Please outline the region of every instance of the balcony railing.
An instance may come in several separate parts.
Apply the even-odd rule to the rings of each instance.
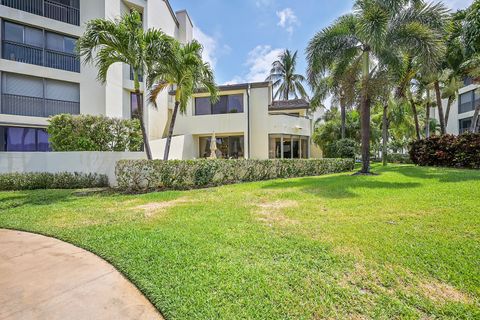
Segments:
[[[80,26],[80,12],[79,8],[62,4],[57,2],[53,0],[1,0],[1,4],[6,6],[39,15],[56,20],[75,25]]]
[[[80,62],[77,55],[66,53],[45,49],[45,66],[48,67],[64,70],[74,72],[80,72]]]
[[[38,47],[22,44],[3,40],[3,50],[2,57],[5,59],[26,63],[38,65],[43,65],[43,49]]]
[[[8,94],[2,94],[2,104],[0,113],[4,114],[39,117],[47,117],[59,114],[80,114],[80,105],[78,102],[64,101],[24,96]]]
[[[31,64],[74,72],[80,72],[80,59],[74,54],[65,53],[57,51],[45,49],[33,46],[4,40],[3,43],[3,48],[2,57],[5,59]]]

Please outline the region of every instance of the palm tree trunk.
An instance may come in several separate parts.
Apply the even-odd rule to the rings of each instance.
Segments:
[[[152,155],[149,143],[149,139],[147,131],[145,125],[144,115],[143,100],[143,96],[138,88],[137,90],[136,88],[135,92],[137,99],[137,105],[139,116],[141,130],[144,143],[145,150],[147,157],[148,160],[153,160]]]
[[[416,134],[417,140],[419,140],[421,139],[420,128],[417,109],[416,106],[416,105],[413,99],[411,97],[410,102],[412,108],[414,119]]]
[[[480,108],[480,104],[478,104],[475,109],[474,114],[472,118],[472,122],[470,131],[474,133],[475,133],[478,131],[479,127],[478,123],[479,121]]]
[[[440,124],[441,134],[442,135],[446,134],[445,121],[445,117],[444,115],[442,102],[440,89],[439,82],[440,81],[435,81],[434,84],[436,99],[439,115]]]
[[[346,135],[346,113],[345,100],[342,96],[340,99],[341,118],[341,138],[344,139],[345,139]]]
[[[172,137],[173,135],[174,127],[180,103],[179,101],[176,101],[175,104],[169,129],[166,143],[165,148],[164,155],[164,159],[165,161],[169,159],[169,155]]]
[[[453,102],[453,97],[451,96],[449,96],[447,104],[447,107],[445,115],[445,126],[448,127],[449,116],[450,114],[451,106]]]
[[[426,110],[425,129],[425,137],[428,138],[430,137],[430,91],[431,90],[427,89],[427,99]]]
[[[366,174],[370,173],[370,108],[370,100],[368,87],[370,68],[370,55],[369,57],[370,49],[365,49],[363,53],[363,85],[361,105],[361,144],[362,166],[360,173]]]
[[[385,103],[383,110],[382,127],[382,155],[383,165],[386,166],[388,161],[388,103]]]

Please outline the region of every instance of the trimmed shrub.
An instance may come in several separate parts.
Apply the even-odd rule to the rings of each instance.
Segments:
[[[85,188],[108,187],[108,179],[107,175],[62,172],[64,173],[14,173],[0,174],[0,190],[4,191],[21,190],[50,189],[76,189]]]
[[[350,139],[339,139],[335,144],[336,151],[336,155],[340,158],[351,158],[351,159],[355,158],[357,148],[357,144],[354,140]]]
[[[412,142],[410,146],[410,157],[414,164],[425,166],[437,166],[480,169],[480,133],[465,133],[458,136],[450,135],[436,136]]]
[[[120,160],[116,166],[116,175],[119,188],[126,191],[133,192],[168,189],[189,189],[237,183],[267,180],[281,178],[289,178],[320,175],[354,170],[354,159],[315,159],[313,160],[175,160],[171,161],[153,160]]]
[[[50,118],[47,130],[50,136],[49,140],[51,144],[53,151],[114,151],[118,152],[127,151],[141,151],[143,142],[139,120],[128,120],[113,118],[108,118],[104,116],[80,115],[61,114]]]

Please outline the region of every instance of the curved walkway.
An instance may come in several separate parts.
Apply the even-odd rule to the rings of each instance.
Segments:
[[[162,319],[158,312],[138,290],[108,263],[93,254],[74,246],[58,240],[34,234],[0,229],[0,319],[126,319]]]

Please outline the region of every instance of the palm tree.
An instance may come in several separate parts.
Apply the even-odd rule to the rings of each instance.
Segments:
[[[289,100],[292,95],[297,99],[300,97],[305,99],[309,98],[303,85],[305,78],[303,75],[295,73],[297,64],[297,50],[293,55],[289,50],[285,50],[279,57],[279,59],[272,64],[272,68],[270,74],[265,81],[272,81],[274,88],[278,88],[273,99]]]
[[[444,6],[439,4],[435,5],[427,4],[420,0],[357,0],[354,7],[354,13],[342,16],[330,26],[315,35],[308,45],[307,52],[309,67],[309,78],[330,71],[334,65],[339,65],[345,68],[360,60],[362,67],[362,79],[359,90],[361,98],[360,102],[362,147],[362,168],[360,173],[365,174],[370,173],[370,117],[371,93],[372,89],[370,82],[376,71],[371,62],[373,57],[380,64],[389,64],[389,53],[415,50],[415,56],[421,56],[423,61],[430,64],[437,60],[439,42],[438,35],[432,30],[431,26],[440,24],[447,11]]]
[[[140,14],[133,10],[132,12],[124,15],[119,19],[113,21],[101,19],[90,20],[87,24],[85,33],[78,39],[77,46],[79,54],[84,60],[84,64],[94,64],[98,69],[98,80],[102,83],[106,82],[109,68],[116,63],[124,63],[130,65],[133,73],[134,80],[134,89],[137,96],[137,107],[146,154],[148,159],[152,159],[148,136],[145,125],[143,102],[143,98],[140,89],[140,84],[139,77],[144,71],[148,73],[151,62],[151,57],[155,57],[160,62],[170,57],[172,53],[171,46],[173,39],[157,29],[150,29],[144,32],[143,23]]]
[[[149,102],[156,106],[156,101],[159,94],[163,91],[171,87],[176,87],[175,96],[175,104],[169,128],[164,154],[164,160],[168,160],[171,143],[176,119],[178,111],[185,114],[188,102],[197,89],[206,89],[210,94],[212,103],[218,102],[218,92],[215,84],[213,72],[209,64],[202,61],[202,52],[203,48],[201,44],[195,40],[184,45],[176,41],[174,42],[172,59],[154,64],[148,75],[147,81],[147,85],[149,89]]]

